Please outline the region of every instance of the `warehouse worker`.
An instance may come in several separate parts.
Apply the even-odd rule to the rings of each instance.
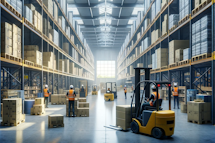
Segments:
[[[177,100],[177,105],[179,110],[179,98],[178,97],[179,93],[179,89],[176,82],[175,81],[174,86],[172,90],[172,94],[174,98],[174,110],[175,108],[175,100]]]
[[[155,100],[156,102],[157,96],[157,91],[155,85],[152,85],[151,89],[152,87],[152,93],[149,99],[147,99],[147,103],[143,103],[142,108],[141,114],[142,112],[146,106],[150,106],[153,107],[157,105],[154,105]],[[160,95],[158,92],[158,99],[160,99]]]
[[[47,109],[48,107],[48,98],[51,93],[50,93],[48,89],[48,85],[45,85],[45,87],[43,91],[44,97],[45,101],[44,99],[45,103]]]
[[[96,91],[96,86],[94,86],[93,91]]]
[[[69,112],[68,114],[70,118],[70,113],[71,106],[72,104],[72,109],[73,115],[71,116],[75,117],[75,112],[74,108],[75,102],[75,98],[76,94],[73,88],[73,85],[70,85],[70,89],[68,93],[67,91],[67,97],[69,101],[69,107],[67,108],[69,108],[68,112]]]
[[[124,88],[125,100],[127,97],[126,98],[127,91],[126,84],[125,86],[124,84]]]

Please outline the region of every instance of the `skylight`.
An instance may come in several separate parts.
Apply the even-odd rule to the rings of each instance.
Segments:
[[[112,8],[110,7],[100,7],[99,10],[99,14],[102,14],[106,12],[106,13],[111,14],[112,14]]]
[[[84,24],[83,21],[83,20],[79,19],[80,20],[76,20],[80,26],[80,24]]]
[[[133,24],[133,20],[129,20],[128,23],[129,24]]]
[[[100,19],[100,24],[104,24],[105,23],[105,19]]]
[[[132,13],[132,15],[137,15],[139,11],[143,11],[145,9],[142,7],[135,7]]]
[[[72,11],[73,13],[73,15],[79,15],[79,12],[77,8],[75,7],[70,7],[69,6],[68,11]]]

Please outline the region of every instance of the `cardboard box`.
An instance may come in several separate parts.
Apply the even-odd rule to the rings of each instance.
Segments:
[[[78,102],[86,102],[86,98],[80,98],[79,97]]]
[[[116,118],[116,126],[118,126],[122,128],[124,130],[128,130],[126,129],[130,128],[130,123],[131,123],[130,119],[129,121],[124,119],[118,118]]]
[[[35,105],[40,104],[44,104],[44,98],[35,98]]]
[[[183,113],[187,113],[187,105],[183,102],[182,102],[180,107],[181,109],[182,114]]]
[[[40,104],[40,106],[38,103],[37,105],[33,105],[33,110],[32,114],[44,114],[45,112],[45,105],[44,104]]]
[[[60,114],[56,114],[54,115],[49,115],[48,118],[48,126],[49,128],[58,127],[64,127],[64,116]]]
[[[79,102],[78,104],[78,108],[83,108],[88,107],[89,109],[89,103],[85,102]]]
[[[89,108],[78,108],[78,112],[77,116],[84,116],[89,117]]]

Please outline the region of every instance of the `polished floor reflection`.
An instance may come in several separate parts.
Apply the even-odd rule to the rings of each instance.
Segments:
[[[49,107],[46,111],[46,115],[40,116],[36,116],[26,115],[26,122],[18,126],[12,127],[8,127],[0,126],[0,143],[19,143],[23,142],[30,143],[38,143],[42,142],[53,143],[69,142],[74,143],[135,143],[146,142],[144,143],[153,142],[153,143],[160,142],[191,142],[199,143],[206,142],[215,142],[215,126],[209,125],[200,125],[187,122],[187,114],[179,112],[181,110],[175,110],[176,118],[175,133],[172,137],[168,139],[158,140],[149,136],[139,134],[135,134],[130,131],[126,132],[118,131],[112,129],[106,128],[103,126],[115,125],[115,113],[116,105],[130,104],[131,101],[129,93],[127,99],[124,98],[123,92],[118,92],[118,99],[112,102],[105,102],[102,94],[96,95],[88,95],[87,100],[90,104],[90,117],[80,117],[72,118],[64,117],[65,128],[48,128],[48,115],[53,114],[66,114],[66,109],[65,105],[49,105]],[[162,105],[164,109],[168,109],[168,104],[165,100]]]

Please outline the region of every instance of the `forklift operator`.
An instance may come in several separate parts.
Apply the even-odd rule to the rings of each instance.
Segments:
[[[145,108],[146,106],[150,106],[154,107],[157,105],[154,105],[154,101],[156,100],[157,96],[157,91],[155,85],[154,85],[150,88],[152,88],[152,92],[154,93],[152,93],[150,98],[148,100],[147,98],[147,103],[143,103],[142,108],[141,114],[142,112]],[[158,92],[158,99],[160,99],[160,95]]]
[[[93,91],[96,91],[96,87],[94,87]]]

